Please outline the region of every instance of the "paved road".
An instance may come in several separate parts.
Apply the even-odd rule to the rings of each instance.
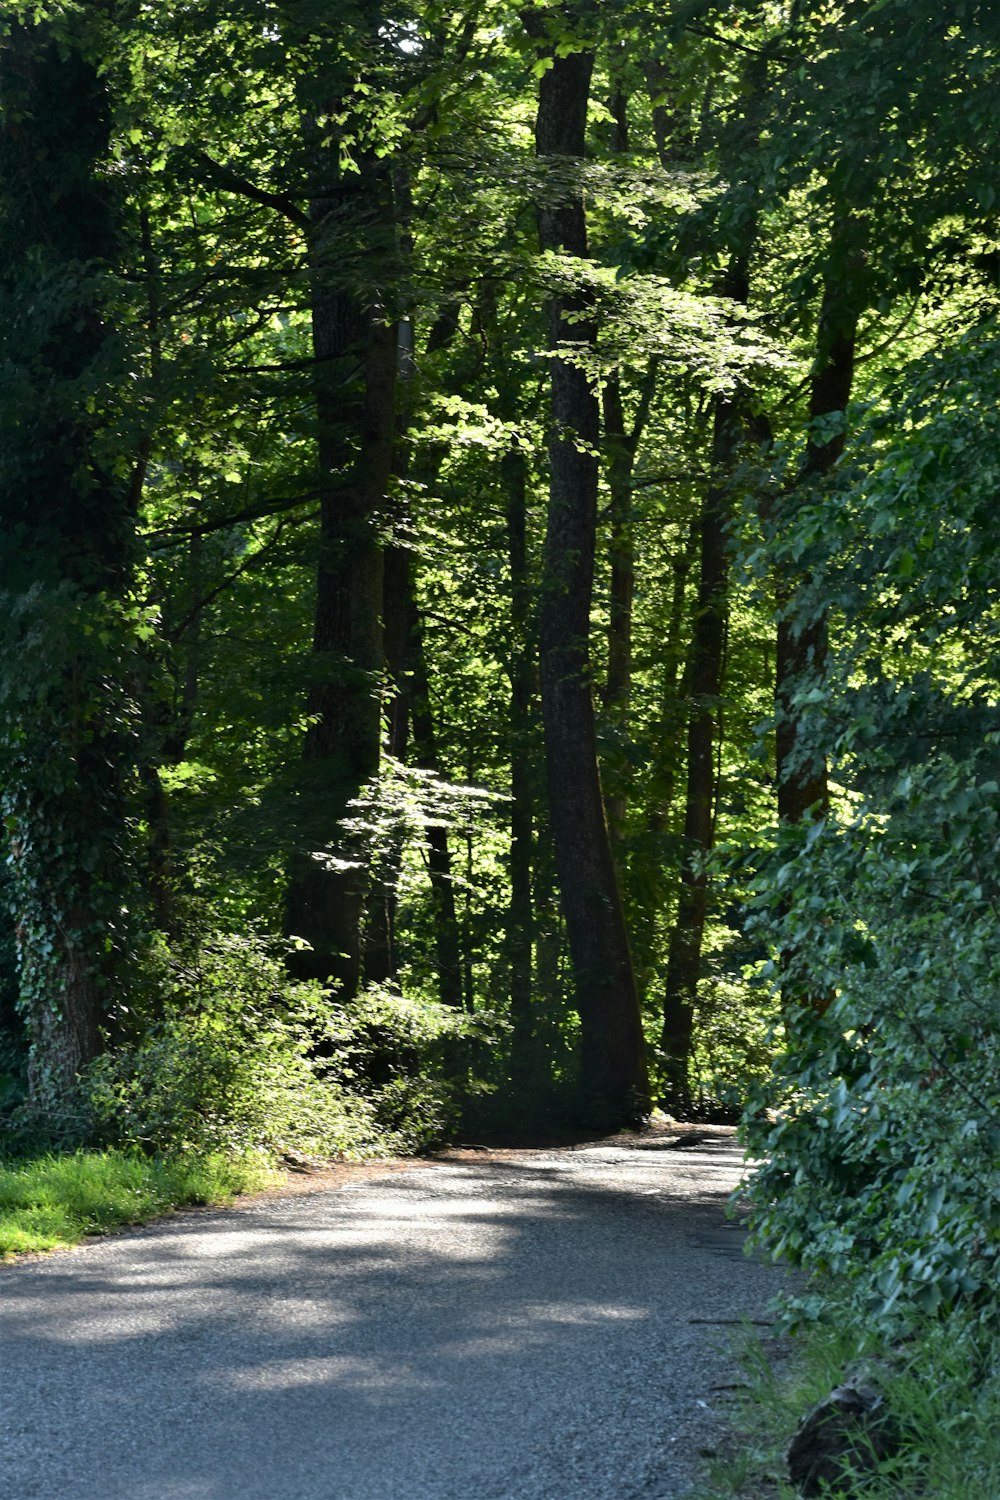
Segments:
[[[320,1192],[260,1199],[228,1212],[184,1215],[61,1255],[0,1270],[0,1500],[673,1500],[697,1485],[698,1449],[714,1440],[726,1398],[715,1389],[736,1379],[724,1349],[727,1328],[702,1321],[759,1317],[781,1274],[742,1257],[742,1231],[724,1221],[724,1201],[741,1168],[733,1138],[721,1134],[685,1150],[660,1142],[497,1154],[473,1153]]]

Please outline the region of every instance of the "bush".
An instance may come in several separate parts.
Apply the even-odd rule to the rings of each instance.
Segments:
[[[373,985],[348,1006],[332,1006],[325,1024],[326,1045],[333,1047],[338,1073],[370,1107],[379,1129],[394,1150],[413,1151],[438,1143],[454,1131],[466,1100],[490,1090],[485,1078],[489,1073],[501,1023],[492,1013],[481,1011],[472,1016],[426,998],[404,995],[386,986]]]
[[[1000,1103],[997,1092],[996,996],[1000,969],[993,898],[979,876],[981,858],[996,837],[995,792],[944,764],[907,775],[885,814],[812,830],[798,858],[785,862],[783,890],[798,893],[781,926],[784,943],[798,954],[797,971],[820,994],[837,982],[836,997],[822,1016],[805,1009],[795,1019],[775,1079],[758,1098],[758,1111],[745,1130],[750,1151],[765,1160],[752,1183],[756,1228],[774,1250],[809,1268],[847,1277],[865,1314],[889,1327],[917,1312],[933,1313],[972,1299],[987,1315],[1000,1249],[1000,1208],[996,1168],[1000,1147]]]
[[[373,988],[349,1006],[338,1005],[317,985],[289,981],[279,946],[255,938],[215,935],[182,952],[159,945],[149,957],[144,1014],[134,1018],[135,1039],[115,1045],[85,1071],[78,1100],[65,1102],[63,1138],[157,1151],[299,1152],[327,1157],[414,1151],[443,1139],[456,1121],[462,1091],[476,1087],[471,1066],[487,1025],[432,1002],[409,1000],[386,989]]]
[[[113,1047],[92,1064],[81,1080],[85,1114],[89,1114],[92,1136],[106,1143],[158,1151],[279,1152],[291,1148],[321,1155],[358,1154],[375,1145],[378,1134],[371,1107],[347,1089],[329,1060],[314,1055],[325,1028],[326,1007],[319,987],[288,982],[279,954],[259,940],[217,935],[184,952],[155,949],[145,981],[152,1020],[139,1017],[137,1039]]]
[[[986,323],[943,357],[931,356],[905,372],[887,410],[872,416],[840,478],[841,493],[804,504],[781,540],[785,563],[809,582],[792,627],[828,620],[833,650],[826,676],[798,684],[804,758],[826,757],[834,777],[831,813],[799,828],[783,829],[758,872],[754,903],[785,997],[789,1037],[774,1085],[758,1095],[745,1132],[750,1151],[767,1160],[752,1183],[757,1233],[780,1255],[847,1279],[857,1313],[889,1338],[923,1315],[951,1314],[985,1326],[999,1313],[992,1294],[1000,1257],[1000,1089],[998,1085],[1000,742],[998,599],[1000,558],[993,519],[1000,464],[991,434],[1000,428],[996,325]],[[794,998],[831,1001],[823,1015]]]

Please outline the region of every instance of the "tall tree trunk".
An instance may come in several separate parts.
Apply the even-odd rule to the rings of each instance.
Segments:
[[[542,748],[538,707],[537,615],[529,548],[529,455],[522,438],[513,435],[500,463],[510,588],[510,627],[506,666],[510,685],[509,732],[510,788],[509,819],[510,845],[505,939],[511,1026],[511,1078],[524,1098],[537,1091],[544,1052],[536,1035],[536,994],[546,994],[537,985],[536,948],[537,928],[535,890]],[[542,395],[540,381],[529,391],[510,345],[507,327],[497,314],[496,284],[483,285],[476,304],[491,355],[489,375],[497,393],[495,415],[515,431]]]
[[[383,568],[383,628],[386,685],[385,712],[385,748],[388,756],[398,763],[405,762],[409,746],[410,694],[407,680],[412,590],[410,575],[412,565],[410,552],[405,546],[394,544],[385,548]],[[388,847],[377,850],[367,892],[364,926],[363,963],[365,983],[387,983],[395,977],[397,967],[396,946],[396,918],[399,880],[403,854],[403,835],[392,832]]]
[[[383,551],[379,536],[379,518],[390,483],[395,435],[395,393],[398,363],[396,327],[377,293],[345,282],[343,235],[361,230],[384,267],[392,253],[393,221],[391,178],[384,165],[368,160],[361,171],[314,200],[311,208],[312,328],[316,365],[317,453],[321,479],[320,546],[313,645],[314,679],[306,707],[311,720],[305,741],[302,786],[303,823],[287,891],[286,930],[308,941],[309,948],[296,952],[291,965],[299,976],[335,981],[344,997],[356,993],[361,976],[361,930],[368,875],[363,851],[345,835],[342,825],[352,800],[377,773],[380,759],[380,686],[383,667]],[[369,281],[370,274],[356,264],[348,271]]]
[[[440,1002],[456,1008],[472,1008],[463,989],[463,954],[456,903],[451,854],[447,828],[435,824],[427,830],[428,850],[428,872],[431,888],[433,921]],[[411,571],[409,578],[410,598],[408,645],[408,677],[414,748],[419,764],[430,771],[440,772],[440,764],[430,700],[430,691],[423,629]]]
[[[657,364],[652,361],[641,383],[638,408],[630,429],[626,422],[620,375],[616,371],[607,378],[603,392],[603,422],[607,464],[606,477],[610,494],[609,515],[610,580],[607,673],[603,704],[604,711],[620,731],[627,727],[632,681],[632,629],[635,570],[632,478],[639,445],[648,420],[656,384]],[[625,830],[627,799],[621,774],[616,788],[606,795],[606,809],[613,850],[621,843]],[[612,779],[606,766],[605,774]]]
[[[632,616],[635,581],[631,481],[636,445],[630,442],[626,427],[620,373],[614,370],[603,387],[603,420],[610,505],[609,511],[611,576],[610,581],[607,675],[603,707],[619,729],[627,716],[631,692],[632,646]],[[629,147],[628,98],[614,58],[611,64],[611,92],[608,105],[612,118],[612,150],[624,155]],[[622,778],[617,788],[606,789],[605,808],[613,851],[624,837],[627,805]],[[605,763],[604,774],[607,780],[609,769]]]
[[[409,737],[409,694],[407,682],[408,653],[412,608],[412,557],[404,536],[407,518],[398,498],[390,517],[395,537],[384,550],[382,604],[385,669],[384,710],[387,755],[399,764],[405,762]],[[390,834],[388,848],[375,850],[375,865],[370,872],[364,922],[363,972],[366,983],[388,983],[396,977],[396,928],[398,893],[405,847],[405,833],[398,828]],[[396,325],[398,395],[394,468],[398,477],[405,478],[408,458],[405,440],[412,414],[412,392],[414,333],[412,318],[404,317]],[[398,162],[392,177],[397,204],[400,262],[410,264],[413,250],[412,229],[413,207],[409,164]]]
[[[129,480],[116,477],[132,455],[110,452],[117,393],[111,382],[127,383],[126,360],[107,286],[120,257],[115,176],[109,167],[110,111],[97,59],[89,53],[87,19],[75,17],[56,24],[12,22],[0,50],[0,360],[6,368],[5,427],[0,453],[0,663],[0,804],[10,843],[9,861],[20,965],[20,1003],[31,1036],[30,1083],[36,1104],[56,1111],[78,1073],[101,1049],[102,1037],[127,989],[127,785],[135,759],[127,684],[133,676],[120,605],[130,583],[134,529]]]
[[[639,1117],[649,1109],[649,1093],[640,1012],[623,911],[611,852],[599,773],[590,673],[589,636],[596,534],[599,422],[598,402],[588,376],[567,358],[552,359],[552,433],[549,444],[550,490],[539,623],[541,688],[552,835],[572,961],[576,1004],[582,1025],[581,1082],[585,1109],[594,1121],[611,1126]],[[540,81],[535,145],[540,159],[581,159],[585,152],[585,135],[593,55],[582,51],[554,57]],[[586,257],[587,243],[583,193],[551,188],[538,211],[541,249]],[[566,341],[585,347],[594,342],[597,332],[584,295],[555,296],[549,304],[549,344],[556,351]]]
[[[684,835],[678,908],[668,950],[661,1047],[663,1060],[663,1100],[671,1110],[684,1114],[691,1109],[690,1060],[709,894],[705,859],[714,847],[717,797],[717,758],[721,742],[723,677],[729,601],[728,529],[732,515],[732,486],[740,445],[756,431],[745,390],[730,396],[715,396],[710,481],[704,495],[698,522],[700,573],[686,685],[689,700]],[[744,66],[745,100],[726,149],[734,160],[757,148],[761,109],[766,87],[766,60],[757,55]],[[732,301],[745,307],[750,301],[750,264],[757,233],[757,211],[752,199],[737,230],[719,292]]]
[[[672,883],[672,862],[666,843],[675,789],[683,761],[683,728],[686,716],[684,683],[679,681],[684,663],[683,627],[687,610],[687,587],[698,549],[697,523],[693,523],[679,544],[671,560],[672,583],[670,591],[659,706],[651,738],[658,750],[645,791],[645,816],[638,837],[638,849],[634,855],[633,872],[637,872],[641,856],[641,879],[635,879],[631,905],[631,940],[640,993],[651,983],[657,971],[662,949],[662,914],[668,904],[669,887]]]

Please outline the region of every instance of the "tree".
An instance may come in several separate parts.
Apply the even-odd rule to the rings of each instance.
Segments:
[[[57,24],[26,16],[7,19],[0,47],[0,349],[4,370],[0,464],[0,589],[3,595],[3,667],[0,679],[0,773],[20,967],[20,1001],[31,1039],[31,1085],[36,1104],[52,1105],[99,1050],[128,989],[129,788],[135,751],[131,694],[133,629],[128,602],[134,555],[135,507],[126,411],[127,345],[118,329],[130,316],[120,288],[122,208],[110,156],[111,109],[101,71],[101,28],[79,16]]]
[[[382,633],[384,556],[380,534],[392,470],[396,429],[397,321],[386,290],[394,278],[396,231],[391,168],[365,139],[366,121],[351,117],[348,95],[350,72],[336,52],[318,71],[299,75],[305,137],[310,148],[308,230],[312,340],[317,406],[317,457],[320,497],[320,545],[313,644],[315,677],[308,697],[302,796],[306,816],[288,887],[286,922],[289,932],[309,943],[293,955],[297,974],[338,982],[347,997],[355,993],[362,977],[362,925],[368,874],[363,860],[343,840],[343,824],[352,802],[379,771],[381,680],[385,659]],[[379,50],[380,7],[360,16],[355,44],[361,52]]]
[[[549,305],[549,347],[552,354],[549,506],[539,624],[541,679],[550,814],[561,896],[573,961],[575,1001],[582,1027],[581,1085],[586,1107],[595,1120],[617,1125],[645,1113],[649,1098],[641,1019],[625,922],[611,851],[599,772],[589,662],[590,615],[595,545],[598,473],[599,407],[590,378],[571,355],[594,341],[597,332],[585,293],[553,297]],[[583,160],[593,56],[578,39],[557,48],[540,80],[535,144],[540,158]],[[575,187],[539,208],[539,238],[542,250],[585,258],[588,252],[583,194]],[[566,13],[561,19],[570,31],[580,17]]]

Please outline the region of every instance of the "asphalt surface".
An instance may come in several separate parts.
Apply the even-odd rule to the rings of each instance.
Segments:
[[[429,1165],[349,1181],[338,1189],[267,1197],[227,1211],[182,1215],[60,1255],[0,1269],[0,1500],[668,1500],[698,1493],[699,1449],[715,1446],[734,1381],[728,1321],[761,1317],[782,1273],[743,1256],[743,1230],[725,1219],[725,1201],[742,1168],[733,1137],[716,1133],[699,1144],[655,1142],[499,1154],[468,1151]]]

